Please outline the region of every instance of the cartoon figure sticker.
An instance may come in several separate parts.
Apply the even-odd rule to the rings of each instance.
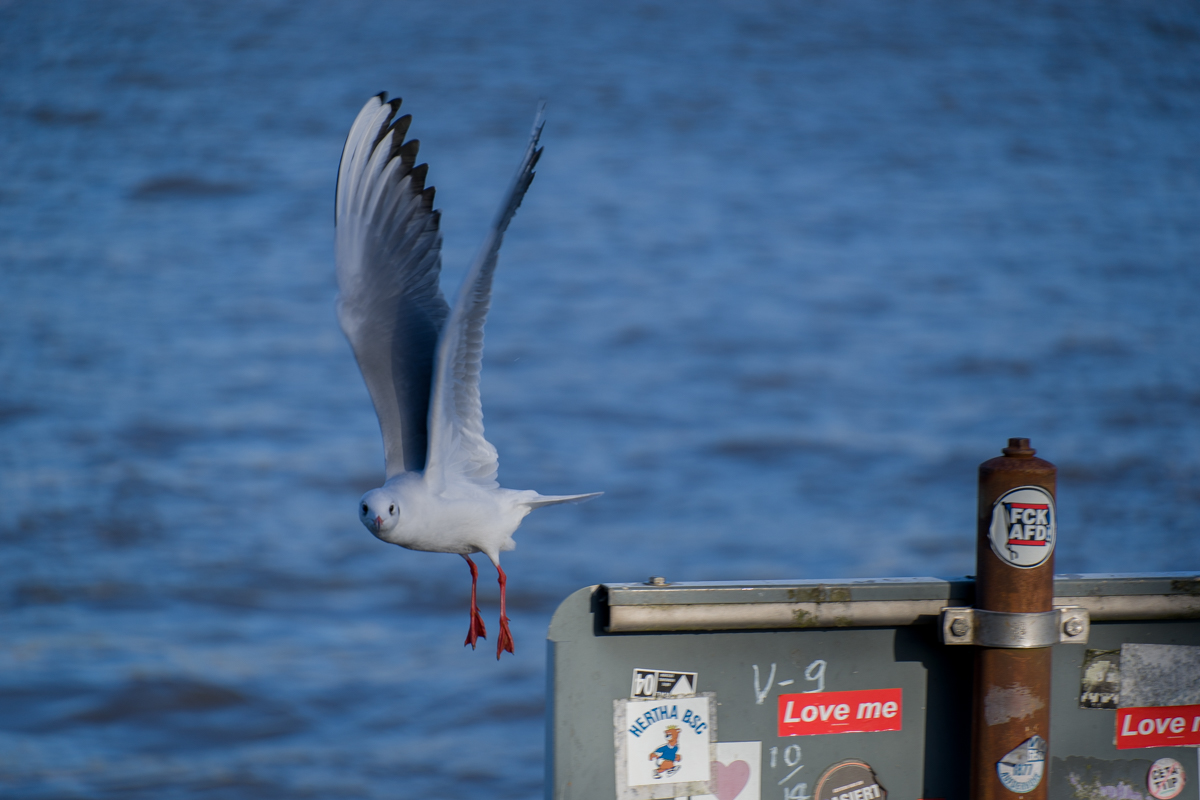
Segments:
[[[996,556],[1006,563],[1020,568],[1031,568],[1039,566],[1048,560],[1054,551],[1056,536],[1054,500],[1044,488],[1033,486],[1026,486],[1011,490],[1000,497],[993,505],[989,537],[992,550]]]
[[[681,731],[677,725],[667,725],[664,731],[667,742],[668,743],[650,752],[649,759],[655,762],[655,769],[653,777],[656,781],[665,776],[670,776],[679,771],[682,759],[679,753],[679,739]]]
[[[879,782],[872,768],[864,760],[850,759],[835,764],[827,769],[819,778],[812,800],[887,800],[887,791]]]
[[[693,796],[690,800],[761,800],[762,744],[759,740],[748,742],[718,742],[716,746],[716,759],[711,763],[710,794]]]
[[[1008,789],[1016,793],[1027,793],[1036,789],[1043,777],[1047,747],[1046,740],[1039,736],[1035,735],[1007,754],[997,765],[997,770],[1001,783]]]
[[[680,698],[667,697],[655,700],[614,700],[617,788],[621,800],[649,800],[706,794],[711,792],[712,763],[716,758],[715,703],[711,692],[699,696]]]
[[[1166,757],[1159,759],[1152,764],[1147,777],[1147,787],[1151,795],[1158,800],[1171,800],[1181,793],[1185,785],[1185,776],[1182,764],[1173,758]]]

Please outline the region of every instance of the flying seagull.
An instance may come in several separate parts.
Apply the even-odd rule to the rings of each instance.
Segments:
[[[472,581],[469,631],[464,644],[474,645],[487,634],[476,600],[477,568],[470,555],[483,552],[497,569],[500,592],[500,627],[496,654],[514,649],[506,611],[506,575],[499,562],[499,552],[515,548],[512,535],[529,511],[543,506],[584,500],[600,493],[560,496],[500,488],[497,481],[498,455],[484,436],[479,384],[485,322],[501,240],[534,176],[533,169],[543,151],[537,146],[544,122],[540,107],[521,164],[481,249],[464,280],[453,309],[449,307],[440,290],[440,212],[433,209],[434,187],[425,187],[427,164],[416,165],[419,141],[404,141],[412,116],[394,118],[402,102],[383,93],[367,101],[350,129],[339,166],[335,205],[338,318],[359,365],[379,421],[385,452],[385,483],[364,494],[359,503],[359,519],[378,539],[413,550],[459,554],[469,563]]]

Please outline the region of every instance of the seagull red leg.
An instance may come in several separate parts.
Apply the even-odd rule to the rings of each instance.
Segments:
[[[497,643],[497,657],[498,661],[503,651],[514,653],[514,643],[508,623],[509,619],[506,615],[506,585],[507,579],[504,570],[496,563],[500,591],[500,631]]]
[[[477,568],[473,561],[468,555],[462,554],[469,566],[472,578],[470,620],[470,628],[464,646],[468,644],[475,650],[477,638],[486,638],[486,629],[477,604],[477,592],[476,588],[478,573]]]

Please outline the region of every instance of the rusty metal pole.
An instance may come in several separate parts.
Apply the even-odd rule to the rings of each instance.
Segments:
[[[985,462],[979,467],[977,558],[975,609],[1021,614],[1053,611],[1053,556],[1057,535],[1055,498],[1056,466],[1037,457],[1027,438],[1012,438],[1001,456]],[[1047,800],[1051,654],[1050,646],[1026,648],[983,646],[976,650],[973,703],[971,800],[1013,800],[1017,795],[1034,800]]]

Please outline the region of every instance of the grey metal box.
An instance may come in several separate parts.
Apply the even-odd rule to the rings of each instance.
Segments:
[[[578,590],[561,604],[550,624],[548,658],[547,797],[565,800],[611,800],[616,797],[613,702],[630,696],[636,668],[697,673],[697,691],[715,693],[720,742],[761,742],[761,798],[800,800],[812,794],[818,775],[832,764],[852,757],[868,762],[891,797],[901,800],[966,798],[973,648],[942,645],[934,622],[941,607],[971,605],[973,580],[916,579],[684,584],[666,585],[610,584]],[[1185,765],[1188,781],[1178,800],[1200,800],[1196,751],[1180,747],[1117,751],[1114,742],[1116,709],[1079,708],[1083,662],[1087,650],[1115,650],[1128,643],[1200,646],[1200,577],[1191,574],[1058,576],[1055,583],[1055,604],[1086,606],[1093,618],[1089,644],[1055,646],[1048,781],[1051,800],[1112,797],[1135,791],[1146,798],[1145,775],[1153,760],[1169,755]],[[897,688],[903,691],[901,730],[779,737],[779,693],[836,692]]]

